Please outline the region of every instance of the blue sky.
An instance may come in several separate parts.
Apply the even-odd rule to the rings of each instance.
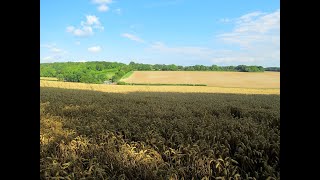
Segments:
[[[126,63],[133,61],[140,63],[159,64],[193,65],[197,64],[210,65],[214,64],[223,66],[244,64],[249,65],[280,66],[280,0],[225,0],[221,1],[213,0],[128,0],[40,0],[40,62],[90,61],[114,61]]]

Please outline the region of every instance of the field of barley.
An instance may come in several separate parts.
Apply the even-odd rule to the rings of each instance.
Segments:
[[[184,179],[200,179],[204,180],[215,179],[280,179],[280,95],[279,89],[260,89],[172,86],[130,86],[72,83],[44,80],[40,80],[40,179],[143,179],[148,180],[169,179],[173,180]]]
[[[209,86],[218,87],[227,87],[250,88],[280,88],[280,72],[225,72],[203,71],[135,71],[131,76],[122,80],[123,81],[129,83],[139,83],[162,84],[205,84]]]

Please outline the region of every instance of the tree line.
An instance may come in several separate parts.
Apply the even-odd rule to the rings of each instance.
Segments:
[[[269,67],[265,68],[265,71],[273,71],[280,72],[280,67]]]
[[[57,80],[71,82],[95,83],[99,84],[104,82],[105,80],[113,78],[113,76],[119,72],[127,71],[127,65],[122,63],[112,62],[66,62],[60,63],[44,63],[40,64],[40,77],[55,77],[59,79]]]
[[[232,66],[219,66],[215,65],[207,66],[202,65],[186,66],[181,66],[173,64],[168,65],[162,64],[147,64],[131,62],[128,65],[123,63],[114,62],[94,61],[89,62],[67,62],[45,63],[40,63],[40,77],[55,77],[62,81],[74,82],[93,83],[102,83],[107,80],[109,80],[112,82],[117,82],[127,73],[131,71],[221,71],[244,72],[257,72],[272,71],[276,71],[280,72],[280,67],[269,67],[265,68],[261,66],[248,66],[244,65]]]

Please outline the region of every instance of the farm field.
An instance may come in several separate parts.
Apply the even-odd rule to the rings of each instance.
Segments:
[[[58,81],[58,79],[54,77],[40,77],[40,80],[53,81]]]
[[[122,80],[123,82],[132,83],[139,83],[162,84],[206,84],[207,86],[218,87],[227,87],[250,88],[280,88],[280,72],[223,72],[201,71],[134,71],[131,76]]]
[[[177,86],[138,86],[71,83],[46,80],[40,80],[40,179],[156,179],[186,179],[280,179],[280,100],[279,89],[260,89]]]
[[[219,87],[197,86],[153,86],[141,85],[137,86],[133,85],[116,85],[94,84],[77,83],[69,82],[52,81],[46,80],[40,80],[40,87],[50,87],[70,89],[90,90],[104,92],[126,93],[133,92],[168,92],[191,93],[221,93],[244,94],[280,94],[280,89],[271,89],[249,88],[229,88]]]

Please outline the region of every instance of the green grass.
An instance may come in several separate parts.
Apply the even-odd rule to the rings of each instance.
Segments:
[[[121,78],[122,79],[120,80],[125,79],[129,77],[133,74],[134,71],[131,71],[127,73]]]

